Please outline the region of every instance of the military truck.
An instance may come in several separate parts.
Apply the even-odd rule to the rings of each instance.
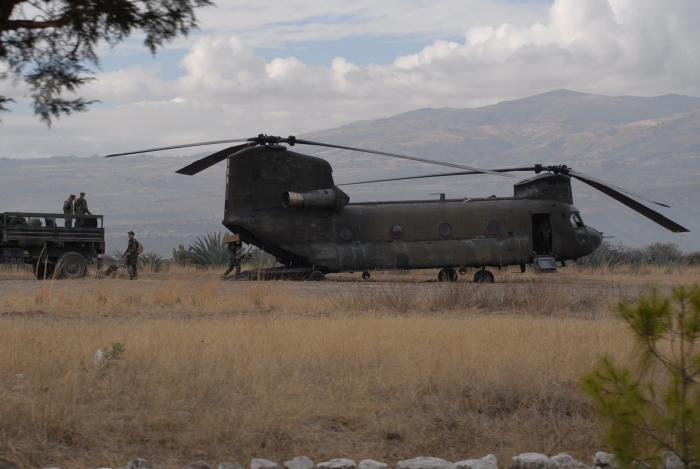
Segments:
[[[84,277],[88,272],[88,266],[95,265],[101,260],[105,252],[105,240],[102,215],[90,215],[14,212],[0,213],[2,236],[0,243],[0,264],[29,264],[33,266],[35,275],[39,279],[57,278],[76,279]],[[85,219],[85,226],[77,227],[65,227],[65,218],[76,219]]]

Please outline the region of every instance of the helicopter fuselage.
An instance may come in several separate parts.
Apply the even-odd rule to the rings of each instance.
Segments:
[[[516,184],[514,197],[501,198],[430,200],[387,202],[347,203],[348,197],[334,185],[330,165],[321,159],[285,150],[281,147],[262,146],[243,150],[228,159],[226,204],[224,225],[243,240],[272,254],[283,264],[289,266],[308,266],[327,273],[381,269],[407,269],[503,266],[528,264],[537,256],[551,256],[561,262],[591,254],[602,242],[600,232],[584,225],[572,199],[569,177],[547,173]],[[305,198],[307,202],[289,203],[290,197]],[[330,202],[323,205],[323,197]]]

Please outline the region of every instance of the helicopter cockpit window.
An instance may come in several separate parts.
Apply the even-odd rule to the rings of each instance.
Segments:
[[[572,215],[571,213],[570,221],[573,227],[576,228],[584,227],[585,226],[580,216],[581,215],[577,213],[573,213]]]

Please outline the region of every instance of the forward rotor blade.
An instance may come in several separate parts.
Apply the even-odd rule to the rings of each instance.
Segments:
[[[384,152],[356,148],[315,142],[299,139],[294,139],[294,144],[301,144],[349,150],[381,155],[397,158],[444,166],[460,169],[474,171],[477,173],[484,173],[497,175],[507,177],[515,177],[515,176],[497,173],[497,172],[466,165],[460,165],[449,163],[408,156]]]
[[[607,182],[576,171],[569,170],[568,173],[569,175],[578,179],[594,187],[593,184],[589,184],[589,181],[595,183],[599,185],[604,186],[611,188],[616,191],[627,194],[654,204],[668,208],[671,208],[667,205],[653,200],[634,192]]]
[[[241,150],[250,146],[247,142],[246,144],[239,145],[227,148],[195,161],[189,165],[180,169],[175,173],[192,176],[224,160],[229,156]]]
[[[122,153],[106,155],[107,158],[111,157],[122,156],[158,151],[173,149],[192,147],[226,143],[242,142],[246,141],[250,141],[253,139],[233,139],[229,140],[226,140],[196,143],[164,147],[155,148]]]
[[[676,223],[657,212],[647,207],[625,195],[608,185],[604,184],[589,177],[583,177],[578,173],[571,171],[569,175],[595,188],[625,205],[667,229],[676,233],[685,232],[689,232],[688,229]]]
[[[395,178],[382,179],[338,184],[335,185],[342,186],[363,184],[383,182],[387,182],[404,180],[428,178],[441,177],[466,175],[481,174],[481,172],[473,171],[462,171],[464,172],[443,173],[439,173],[424,175]],[[529,171],[533,171],[535,167],[523,167],[521,168],[514,168],[492,169],[490,171],[501,173],[508,172]]]

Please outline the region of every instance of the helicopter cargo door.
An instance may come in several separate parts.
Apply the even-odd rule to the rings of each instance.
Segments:
[[[533,250],[536,255],[551,255],[553,251],[553,237],[551,219],[551,214],[534,214],[532,217],[532,230]]]

